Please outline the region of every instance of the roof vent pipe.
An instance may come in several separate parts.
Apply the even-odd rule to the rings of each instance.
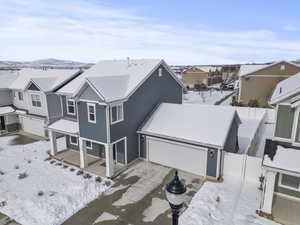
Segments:
[[[130,59],[131,58],[127,57],[127,62],[128,68],[130,65]]]

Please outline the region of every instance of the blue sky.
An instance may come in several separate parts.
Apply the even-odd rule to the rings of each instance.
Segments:
[[[103,59],[136,58],[163,58],[170,64],[212,64],[273,61],[282,59],[291,60],[300,58],[300,5],[299,1],[225,1],[216,0],[204,1],[197,0],[183,1],[175,0],[171,1],[145,0],[59,0],[0,0],[0,60],[33,60],[43,58],[54,58],[93,62]]]

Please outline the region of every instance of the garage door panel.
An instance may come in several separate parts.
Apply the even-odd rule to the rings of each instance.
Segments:
[[[207,153],[205,149],[198,148],[194,146],[190,145],[186,145],[174,142],[164,141],[166,140],[149,138],[147,139],[148,148],[149,160],[156,163],[175,168],[181,169],[181,170],[204,176],[206,175],[206,161]]]
[[[22,120],[22,128],[24,132],[26,132],[39,136],[45,136],[44,121],[42,120],[32,118],[22,117],[21,122]]]

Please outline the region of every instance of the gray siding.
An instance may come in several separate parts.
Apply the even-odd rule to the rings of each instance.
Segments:
[[[52,122],[57,119],[61,117],[62,115],[62,113],[60,97],[59,95],[53,94],[51,93],[46,95],[47,100],[47,104],[48,112],[49,121]]]
[[[79,123],[80,135],[81,137],[93,140],[100,142],[107,143],[107,139],[106,120],[106,106],[96,104],[96,123],[92,123],[88,122],[87,107],[87,103],[85,102],[78,102],[77,107],[78,105]]]
[[[161,66],[163,74],[160,78],[158,75],[158,69],[154,71],[152,75],[143,83],[129,99],[128,101],[124,103],[124,121],[111,125],[111,142],[115,141],[126,136],[127,138],[127,155],[128,163],[135,159],[135,158],[139,157],[138,146],[138,136],[136,132],[139,127],[146,118],[149,113],[153,110],[155,106],[162,102],[175,103],[182,103],[182,87],[178,83],[169,73],[165,68]]]
[[[300,114],[299,112],[297,124],[296,135],[296,140],[295,141],[299,143],[300,141]]]
[[[291,138],[292,129],[294,117],[294,110],[288,105],[280,105],[278,106],[277,117],[275,132],[275,136],[277,137],[284,138]]]
[[[63,111],[63,117],[67,117],[77,120],[77,114],[76,116],[77,112],[77,108],[76,110],[77,104],[75,107],[75,115],[71,115],[67,113],[67,103],[66,101],[67,97],[65,96],[61,96],[62,105]]]
[[[83,90],[79,96],[79,99],[87,100],[92,101],[97,101],[101,102],[102,100],[94,91],[90,86],[86,85],[85,86],[83,89]]]
[[[232,152],[234,153],[238,151],[237,145],[238,139],[238,126],[239,126],[237,122],[235,121],[233,121],[224,147],[224,150],[228,152]]]
[[[12,103],[12,93],[11,91],[6,89],[7,90],[0,90],[0,106],[11,105]]]
[[[220,152],[216,149],[211,149],[213,148],[209,149],[208,148],[207,157],[207,168],[206,175],[212,177],[216,177],[217,175],[217,166],[218,158],[218,154],[220,154]]]
[[[275,192],[281,193],[287,195],[298,198],[300,198],[300,192],[289,189],[282,187],[278,186],[279,180],[279,174],[278,172],[276,176],[275,187]]]
[[[34,84],[32,82],[28,88],[28,90],[39,91],[41,90]]]

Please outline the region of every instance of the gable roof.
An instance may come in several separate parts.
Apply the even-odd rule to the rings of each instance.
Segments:
[[[5,70],[1,71],[0,69],[0,89],[8,89],[11,84],[17,79],[18,75],[17,71],[7,70]]]
[[[231,107],[226,107],[209,105],[187,104],[182,104],[162,103],[156,110],[144,125],[139,132],[145,134],[173,139],[191,143],[220,148],[223,148],[226,142],[232,124],[235,120],[240,125],[241,121],[235,109]]]
[[[264,69],[275,65],[281,63],[286,63],[300,68],[300,65],[291,62],[285,61],[284,60],[282,61],[275,62],[271,64],[259,64],[241,65],[240,67],[239,76],[242,77],[253,73]]]
[[[282,81],[277,84],[270,99],[269,104],[276,104],[283,100],[288,98],[298,93],[300,93],[300,72],[296,74],[291,76],[288,78]]]
[[[25,90],[30,83],[31,81],[43,91],[45,92],[52,91],[59,86],[79,73],[81,71],[78,69],[35,69],[28,68],[18,71],[18,78],[10,85],[10,89]]]
[[[168,67],[163,60],[159,59],[130,59],[129,62],[126,60],[108,60],[100,61],[95,65],[89,69],[69,83],[57,91],[58,93],[70,95],[76,95],[80,90],[83,85],[86,81],[107,101],[112,101],[120,99],[124,99],[130,96],[152,73],[156,68],[162,65],[166,68],[174,79],[183,87],[183,85],[172,71],[170,71]]]

